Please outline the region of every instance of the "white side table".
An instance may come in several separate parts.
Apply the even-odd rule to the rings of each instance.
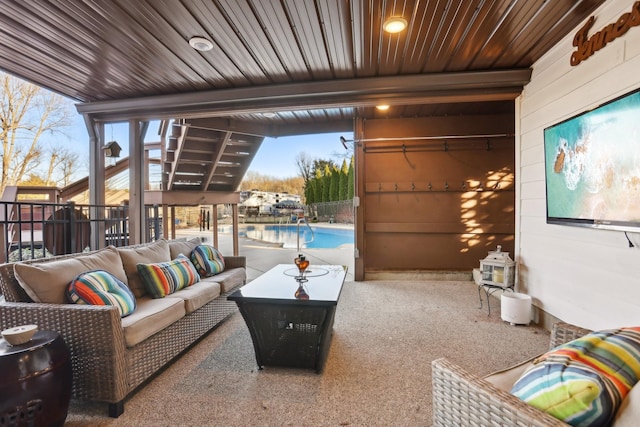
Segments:
[[[504,294],[501,295],[501,318],[512,325],[521,324],[528,325],[531,320],[531,310],[532,300],[530,296],[522,293],[513,292]]]

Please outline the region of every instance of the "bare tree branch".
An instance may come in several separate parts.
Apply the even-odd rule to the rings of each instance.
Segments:
[[[7,185],[15,185],[25,177],[35,173],[42,164],[44,152],[40,140],[43,134],[48,133],[55,134],[60,133],[71,125],[72,113],[70,106],[61,96],[47,91],[39,87],[23,81],[4,73],[0,73],[0,141],[2,152],[2,158],[0,176],[0,195]],[[52,160],[55,164],[56,159],[50,159],[49,164],[50,169]],[[51,170],[47,175],[53,175]]]
[[[77,167],[79,159],[79,154],[66,147],[56,145],[49,148],[49,165],[48,172],[45,182],[49,185],[55,184],[62,187],[69,185],[71,182],[71,178]]]
[[[301,152],[296,156],[295,160],[300,176],[302,177],[305,184],[313,177],[312,173],[313,159],[307,156],[306,152]]]

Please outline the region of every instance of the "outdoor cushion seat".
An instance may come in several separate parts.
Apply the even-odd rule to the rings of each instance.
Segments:
[[[172,240],[168,242],[169,246],[170,254],[171,259],[175,259],[180,254],[190,257],[192,252],[197,246],[201,244],[201,239],[198,237],[187,240],[188,239],[182,239]]]
[[[201,282],[215,282],[220,284],[222,294],[234,288],[240,283],[244,283],[246,280],[246,268],[230,268],[222,272],[213,276],[205,277],[201,278]]]
[[[611,427],[637,427],[640,416],[640,386],[634,386],[632,389],[623,400],[617,412]]]
[[[609,426],[624,398],[640,379],[640,327],[624,327],[593,332],[556,347],[535,360],[532,365],[516,382],[511,390],[512,394],[533,406],[571,425],[578,426]]]
[[[443,358],[432,361],[433,419],[434,426],[466,425],[468,420],[473,419],[476,425],[568,426],[569,424],[525,402],[511,393],[514,383],[523,376],[528,369],[535,367],[534,361],[541,359],[540,355],[506,369],[498,371],[481,378],[466,371],[461,367]],[[635,385],[621,401],[613,419],[609,425],[613,427],[636,427],[640,418],[640,386]],[[550,339],[549,354],[573,341],[592,333],[592,331],[562,322],[556,322],[553,328]],[[623,363],[624,369],[628,368],[627,363]],[[614,369],[615,375],[620,371]],[[607,363],[602,365],[613,366]]]
[[[108,305],[117,307],[122,318],[128,315],[135,311],[136,303],[135,298],[127,285],[108,272],[103,270],[95,270],[80,274],[70,283],[67,289],[67,296],[71,302],[76,304],[97,305]]]
[[[632,389],[623,400],[612,423],[612,427],[636,427],[637,423],[640,418],[640,387],[633,387]],[[490,374],[483,379],[500,389],[509,393],[513,385],[529,367],[533,366],[533,361],[541,356],[537,356],[507,368]]]
[[[112,274],[124,284],[128,284],[128,279],[123,267],[116,247],[109,247],[87,254],[85,253],[41,263],[16,263],[10,267],[15,271],[15,278],[33,302],[57,304],[63,304],[69,302],[66,292],[69,283],[82,273],[95,270],[105,270]]]
[[[177,258],[170,261],[155,263],[137,263],[138,274],[142,280],[148,294],[154,298],[161,298],[174,293],[179,290],[192,285],[200,281],[200,276],[188,257],[180,253]]]
[[[190,259],[198,272],[201,276],[206,277],[215,275],[225,270],[224,258],[216,248],[210,245],[198,245],[191,253]]]
[[[126,317],[122,318],[122,324],[126,346],[131,348],[185,316],[186,313],[184,300],[172,296],[156,299],[145,296],[137,299],[137,306],[134,312]]]
[[[186,313],[191,313],[219,296],[221,292],[221,287],[219,283],[215,282],[205,282],[201,281],[171,294],[171,297],[175,298],[179,298],[184,301]]]
[[[57,331],[66,342],[73,359],[72,369],[73,381],[72,396],[77,399],[108,403],[108,416],[117,417],[124,412],[124,400],[160,369],[183,352],[187,348],[238,310],[234,302],[226,297],[245,282],[246,257],[240,256],[225,256],[225,268],[240,270],[227,275],[212,276],[208,282],[194,284],[161,298],[152,299],[151,295],[141,296],[145,290],[136,265],[169,262],[183,252],[188,253],[200,243],[200,239],[172,242],[163,240],[118,248],[112,247],[85,253],[34,259],[0,265],[0,324],[6,329],[27,319],[41,330]],[[133,312],[123,318],[119,309],[115,306],[96,304],[101,301],[89,297],[90,304],[70,303],[65,292],[77,276],[97,270],[105,271],[127,285],[133,294],[137,290]],[[216,279],[223,279],[226,293]]]
[[[533,361],[540,356],[537,356],[502,370],[494,372],[483,378],[498,388],[509,393],[513,385],[527,369],[533,365]]]
[[[121,247],[117,249],[120,256],[122,265],[127,278],[129,287],[137,298],[147,295],[147,290],[137,268],[137,264],[142,263],[146,264],[167,262],[171,261],[169,246],[167,240],[160,240],[146,244],[125,247]]]

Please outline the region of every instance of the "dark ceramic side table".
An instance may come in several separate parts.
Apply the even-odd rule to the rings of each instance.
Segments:
[[[38,331],[28,343],[12,346],[4,339],[0,337],[0,425],[15,426],[63,426],[66,419],[71,395],[72,377],[70,354],[63,340],[58,333],[50,331]]]

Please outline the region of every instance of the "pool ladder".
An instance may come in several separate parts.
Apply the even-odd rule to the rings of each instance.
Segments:
[[[306,219],[307,218],[299,218],[297,221],[297,250],[299,253],[301,248],[300,245],[300,224],[304,222],[304,223],[311,233],[311,240],[302,242],[305,244],[313,242],[315,237],[313,229],[311,228]]]

